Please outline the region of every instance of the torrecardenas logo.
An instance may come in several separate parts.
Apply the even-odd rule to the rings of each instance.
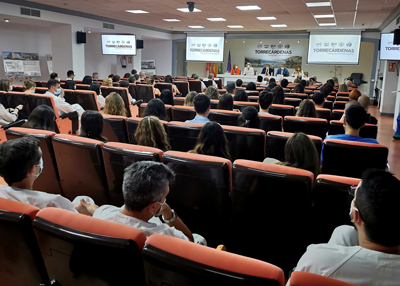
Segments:
[[[215,42],[213,46],[214,48],[218,47],[218,44],[216,43]]]
[[[350,42],[346,43],[347,48],[348,47],[351,47],[353,45],[351,44],[353,43]]]
[[[322,46],[322,42],[317,42],[316,45],[317,47],[321,47]]]
[[[343,47],[345,44],[342,42],[340,42],[339,45],[339,47]]]

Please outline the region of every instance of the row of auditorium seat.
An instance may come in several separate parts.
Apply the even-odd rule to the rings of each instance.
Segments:
[[[0,198],[0,227],[1,233],[0,246],[3,251],[0,259],[2,283],[6,285],[73,285],[77,286],[112,285],[134,285],[160,285],[203,285],[211,281],[217,285],[269,285],[284,286],[285,280],[284,272],[280,268],[269,263],[199,245],[176,238],[158,234],[153,235],[146,239],[145,234],[138,229],[54,208],[40,210],[33,206]],[[291,277],[290,286],[314,286],[318,285],[341,286],[352,286],[350,284],[329,278],[305,272],[294,272]]]

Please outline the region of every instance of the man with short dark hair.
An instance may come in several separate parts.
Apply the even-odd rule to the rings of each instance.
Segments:
[[[400,233],[396,227],[400,219],[398,204],[400,200],[400,181],[387,171],[371,169],[364,172],[361,181],[357,187],[353,186],[349,188],[349,193],[353,198],[350,207],[350,217],[355,227],[344,225],[336,228],[327,244],[310,245],[305,253],[299,261],[295,270],[313,273],[361,286],[378,285],[392,286],[399,285],[400,277]],[[290,281],[286,284],[290,286]]]
[[[334,88],[331,84],[327,83],[325,83],[320,89],[320,93],[322,93],[326,99],[329,95],[330,95]]]
[[[114,75],[112,79],[113,83],[119,83],[120,81],[120,76],[118,75]]]
[[[166,204],[166,198],[169,193],[170,184],[174,180],[175,176],[174,172],[167,166],[161,163],[148,161],[143,161],[134,163],[125,169],[122,190],[124,198],[124,206],[120,208],[115,206],[108,205],[104,205],[97,209],[93,216],[94,217],[130,226],[138,229],[144,232],[147,238],[153,234],[163,234],[187,240],[193,241],[193,236],[191,232],[173,210]],[[160,218],[166,223],[161,223]]]
[[[192,120],[187,120],[184,122],[191,123],[195,123],[204,124],[208,122],[210,122],[211,121],[207,118],[210,111],[210,98],[206,95],[202,94],[198,94],[194,99],[193,103],[196,114],[195,118]]]
[[[136,69],[132,69],[131,74],[131,76],[133,76],[137,74],[137,70]]]
[[[324,107],[325,98],[323,94],[319,92],[315,93],[314,92],[314,96],[313,94],[312,99],[314,103],[316,108],[324,108],[323,105]]]
[[[7,141],[0,145],[0,174],[9,186],[0,185],[0,197],[3,198],[32,205],[41,209],[48,207],[55,207],[65,209],[74,212],[79,212],[91,216],[97,207],[91,198],[85,196],[78,197],[72,202],[60,195],[52,194],[33,190],[33,183],[39,176],[44,168],[42,156],[42,152],[39,146],[39,140],[32,136],[24,136],[24,137]]]
[[[288,81],[288,80],[284,78],[284,79],[281,80],[281,86],[282,88],[286,88],[287,87],[289,82]]]
[[[140,81],[139,78],[140,80],[139,74],[135,74],[134,77],[136,81]]]
[[[59,78],[57,73],[54,72],[50,74],[50,79],[53,79],[59,81]]]
[[[67,73],[67,79],[65,83],[64,89],[69,89],[74,90],[76,89],[76,85],[74,81],[74,72],[73,70],[69,70]]]
[[[237,79],[236,82],[236,87],[242,87],[243,81],[241,79]]]
[[[262,91],[259,96],[259,101],[258,99],[259,107],[259,114],[263,114],[270,115],[269,110],[270,105],[272,104],[273,98],[273,94],[270,92],[266,91]]]
[[[228,83],[226,89],[228,94],[232,94],[230,95],[234,96],[236,89],[235,84],[233,83]]]
[[[328,83],[334,87],[335,85],[335,83],[333,79],[328,79],[327,82]]]
[[[128,80],[129,83],[136,83],[136,79],[135,76],[130,76]]]

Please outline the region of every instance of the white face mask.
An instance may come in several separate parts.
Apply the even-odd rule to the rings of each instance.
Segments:
[[[281,66],[281,69],[283,69],[285,68]]]
[[[300,68],[299,68],[296,70],[300,71]]]
[[[354,207],[353,208],[354,203],[354,199],[353,199],[350,206],[350,210],[349,215],[351,219],[351,222],[354,223],[354,221],[351,217],[351,214],[353,209],[357,211],[358,213],[358,209]]]
[[[248,69],[250,66],[251,65],[247,65]]]

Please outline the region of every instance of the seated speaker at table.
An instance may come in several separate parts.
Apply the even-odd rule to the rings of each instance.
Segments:
[[[233,67],[230,72],[231,75],[240,75],[241,72],[240,69],[239,69],[237,64],[234,64]]]
[[[284,76],[289,76],[289,72],[286,68],[284,64],[281,64],[281,67],[277,70],[276,75],[282,74]]]
[[[292,75],[294,77],[304,77],[304,73],[300,65],[296,65],[295,69]]]
[[[270,68],[270,64],[266,64],[266,65],[263,69],[261,73],[262,74],[264,74],[268,76],[273,76],[274,74],[274,69],[272,68]]]
[[[243,74],[246,75],[254,75],[254,70],[252,66],[251,68],[251,64],[252,63],[248,62],[246,68],[245,66]]]

